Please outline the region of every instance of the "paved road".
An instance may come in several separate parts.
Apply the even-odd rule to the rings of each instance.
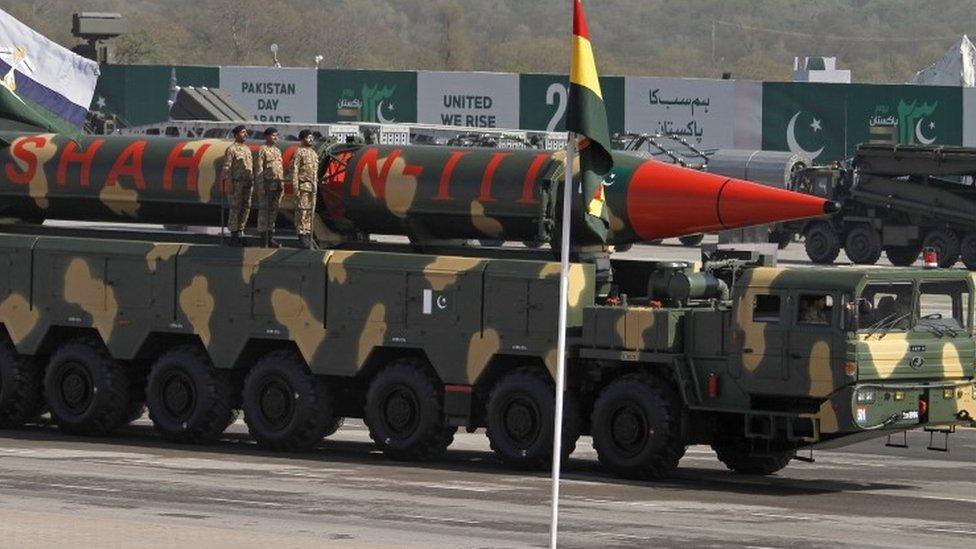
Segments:
[[[216,446],[197,448],[166,444],[156,437],[144,418],[113,439],[78,439],[64,436],[51,426],[0,432],[0,547],[269,547],[539,547],[547,543],[549,477],[545,475],[506,471],[493,461],[483,433],[459,434],[448,455],[433,464],[401,464],[390,462],[371,448],[364,425],[353,420],[312,454],[286,455],[263,453],[248,440],[242,423],[233,424],[225,440]],[[919,547],[973,547],[976,542],[976,430],[963,430],[952,437],[948,454],[924,450],[928,435],[910,432],[908,449],[885,448],[883,440],[868,441],[846,449],[816,452],[814,464],[796,462],[773,478],[738,476],[725,471],[708,447],[691,447],[674,480],[655,483],[621,481],[602,472],[587,438],[567,465],[563,489],[561,546],[568,547]]]

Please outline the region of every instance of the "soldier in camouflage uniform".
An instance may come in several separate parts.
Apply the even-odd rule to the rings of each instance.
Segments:
[[[231,234],[231,246],[243,246],[242,234],[247,222],[250,213],[253,182],[253,158],[250,148],[244,143],[247,136],[247,129],[242,125],[238,125],[232,130],[235,141],[226,151],[220,180],[224,181],[229,179],[231,183],[231,191],[229,199],[229,210],[227,226]]]
[[[274,240],[275,223],[282,195],[283,164],[281,150],[277,147],[278,137],[278,131],[274,128],[270,127],[265,130],[266,143],[258,150],[254,171],[256,178],[259,207],[257,226],[265,247],[280,248],[279,243]]]
[[[301,244],[307,248],[312,249],[317,249],[312,232],[312,227],[317,189],[317,178],[319,163],[318,155],[313,147],[314,136],[310,130],[305,129],[300,132],[301,147],[297,150],[292,161],[292,182],[296,193],[297,205],[295,217],[295,225]]]

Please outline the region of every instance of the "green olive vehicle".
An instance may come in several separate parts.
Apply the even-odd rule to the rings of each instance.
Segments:
[[[408,246],[365,244],[357,249],[322,250],[232,248],[206,242],[165,243],[114,236],[59,236],[37,229],[35,234],[0,234],[0,426],[13,429],[47,411],[65,433],[103,436],[141,415],[145,405],[159,434],[172,441],[203,444],[217,440],[241,408],[250,433],[262,447],[281,450],[312,449],[346,417],[363,418],[376,445],[394,459],[431,459],[447,449],[456,430],[485,428],[493,450],[508,465],[527,468],[544,467],[552,449],[558,265],[529,250],[471,249],[453,254],[417,254]],[[564,449],[570,453],[580,435],[591,435],[602,464],[626,477],[655,478],[671,473],[689,444],[711,444],[729,469],[766,475],[784,467],[800,448],[818,444],[841,444],[918,427],[950,428],[972,422],[974,399],[973,279],[966,271],[844,268],[775,268],[754,253],[715,252],[700,265],[612,259],[613,283],[598,283],[593,264],[572,263],[569,304],[570,348]]]

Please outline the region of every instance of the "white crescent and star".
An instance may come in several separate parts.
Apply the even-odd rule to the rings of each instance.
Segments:
[[[437,297],[436,302],[438,308],[442,310],[447,308],[448,301],[447,300],[445,296],[442,295]]]
[[[802,154],[807,155],[814,159],[820,156],[824,150],[823,146],[814,151],[809,151],[803,148],[797,141],[795,132],[796,122],[802,111],[797,111],[790,120],[787,127],[786,134],[787,144],[790,151],[796,154]],[[820,120],[814,118],[811,127],[815,133],[822,129]]]
[[[378,122],[385,124],[395,123],[395,118],[391,119],[386,118],[383,113],[383,106],[386,100],[381,100],[377,106],[376,113],[376,117]],[[394,110],[394,105],[390,103],[390,111]]]
[[[935,142],[937,138],[936,136],[929,138],[925,136],[922,130],[922,123],[924,119],[920,118],[917,122],[915,128],[915,136],[918,142],[925,145],[929,145]],[[935,128],[934,122],[929,122],[928,126],[930,130]]]

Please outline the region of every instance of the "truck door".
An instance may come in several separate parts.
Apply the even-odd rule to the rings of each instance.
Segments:
[[[809,382],[810,396],[822,397],[831,393],[835,384],[832,367],[832,355],[843,350],[835,349],[840,327],[840,308],[834,305],[840,302],[837,296],[829,292],[813,290],[804,290],[793,293],[791,301],[796,304],[791,315],[793,328],[789,334],[788,353],[790,375],[799,382]]]
[[[788,293],[767,288],[757,288],[749,287],[739,301],[736,316],[734,340],[738,348],[738,368],[733,367],[731,371],[747,378],[770,380],[788,380],[788,367],[785,359],[786,343],[789,326],[787,313],[790,308]]]

